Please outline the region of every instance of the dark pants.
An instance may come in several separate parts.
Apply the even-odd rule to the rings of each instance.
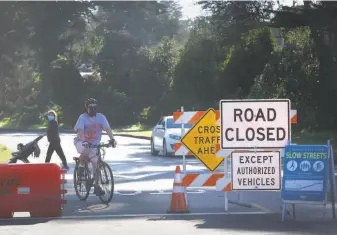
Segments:
[[[45,161],[47,163],[49,163],[51,159],[51,157],[54,151],[56,151],[56,152],[60,158],[64,166],[65,165],[66,167],[67,163],[66,158],[65,156],[62,148],[60,142],[50,142],[47,152],[46,158]]]

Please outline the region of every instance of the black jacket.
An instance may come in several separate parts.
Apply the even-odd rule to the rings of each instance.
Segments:
[[[55,143],[60,142],[59,132],[58,127],[58,122],[55,120],[51,120],[53,121],[49,121],[48,124],[47,134],[47,138],[50,143]]]

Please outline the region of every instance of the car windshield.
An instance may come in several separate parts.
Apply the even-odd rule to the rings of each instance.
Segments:
[[[183,124],[175,124],[173,120],[173,118],[168,118],[167,121],[167,127],[168,129],[175,128],[181,128],[181,125]],[[191,124],[184,124],[184,128],[190,128],[194,125]]]

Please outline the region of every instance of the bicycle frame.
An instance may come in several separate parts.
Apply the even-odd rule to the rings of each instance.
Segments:
[[[89,149],[91,148],[95,148],[97,149],[96,154],[94,157],[89,158],[88,163],[87,161],[86,166],[91,175],[92,171],[91,173],[88,167],[88,164],[91,163],[91,159],[95,157],[99,158],[98,159],[96,165],[94,170],[93,168],[93,175],[92,179],[90,176],[91,184],[94,185],[94,182],[96,186],[98,183],[97,179],[96,181],[97,171],[98,173],[100,163],[102,163],[103,162],[102,155],[105,156],[105,152],[104,148],[109,146],[107,144],[103,144],[93,145],[94,147],[90,147],[92,146],[90,143],[89,145]],[[103,154],[100,152],[103,151]]]

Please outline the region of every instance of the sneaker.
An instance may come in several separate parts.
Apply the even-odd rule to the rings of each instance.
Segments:
[[[62,165],[62,169],[66,169],[68,171],[69,170],[69,166],[64,164]]]
[[[105,193],[104,189],[103,191],[102,188],[99,186],[98,186],[94,188],[94,194],[96,194],[96,196],[103,196]]]

